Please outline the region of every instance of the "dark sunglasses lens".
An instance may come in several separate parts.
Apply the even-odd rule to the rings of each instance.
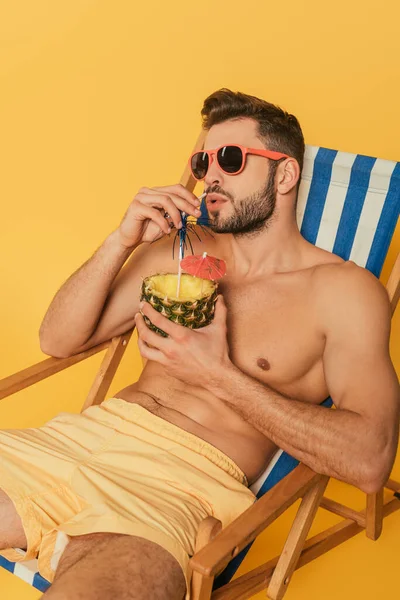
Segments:
[[[194,177],[198,179],[203,179],[206,175],[208,168],[209,164],[208,153],[199,152],[194,154],[191,160],[191,167]]]
[[[242,165],[243,156],[242,151],[239,147],[235,146],[226,146],[219,149],[217,156],[220,167],[227,173],[237,173],[241,169]]]

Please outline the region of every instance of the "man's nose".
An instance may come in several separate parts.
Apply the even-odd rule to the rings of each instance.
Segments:
[[[204,181],[206,188],[216,184],[222,186],[223,180],[223,171],[219,167],[218,162],[214,156],[210,164]]]

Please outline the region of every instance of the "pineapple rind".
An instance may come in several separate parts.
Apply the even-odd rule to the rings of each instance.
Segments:
[[[180,293],[181,299],[176,297],[177,278],[177,274],[158,274],[143,279],[141,299],[150,303],[152,307],[173,322],[194,329],[204,327],[211,323],[214,314],[218,283],[213,281],[205,280],[182,273]],[[148,318],[144,317],[145,322],[148,327],[163,337],[169,337],[166,333],[152,324]]]

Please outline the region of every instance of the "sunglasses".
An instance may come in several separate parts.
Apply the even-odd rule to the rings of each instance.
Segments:
[[[278,152],[267,150],[249,148],[239,145],[226,145],[214,150],[204,150],[200,152],[196,152],[189,158],[189,164],[193,177],[197,180],[203,180],[206,176],[208,170],[215,156],[220,169],[227,174],[232,175],[237,175],[243,171],[246,161],[246,156],[249,154],[261,156],[275,160],[279,160],[283,158],[289,158],[288,155]]]

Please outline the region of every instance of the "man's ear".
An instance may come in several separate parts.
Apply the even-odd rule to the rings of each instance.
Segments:
[[[276,177],[277,192],[284,195],[290,192],[296,185],[299,179],[300,175],[300,168],[298,162],[293,158],[288,158],[279,165],[277,170]]]

